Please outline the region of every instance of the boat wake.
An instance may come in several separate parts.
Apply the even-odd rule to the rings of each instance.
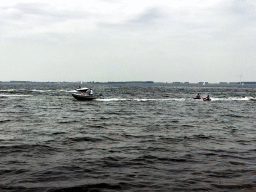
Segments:
[[[229,97],[227,98],[210,98],[214,101],[244,101],[255,100],[255,98],[251,97]]]
[[[102,101],[137,101],[141,102],[152,101],[185,101],[185,99],[183,98],[177,98],[161,99],[155,99],[139,98],[130,99],[126,98],[128,99],[124,98],[107,98],[103,99],[97,99],[95,100]]]
[[[172,98],[156,99],[140,98],[136,98],[132,99],[128,98],[106,98],[102,99],[95,99],[98,101],[137,101],[141,102],[154,101],[186,101],[190,100],[197,101],[199,100],[196,100],[188,98]],[[217,98],[211,97],[211,101],[243,101],[256,100],[256,98],[250,97],[237,97],[221,98]],[[201,98],[200,100],[202,100]]]
[[[12,95],[0,94],[0,97],[4,97],[2,98],[9,97],[30,97],[34,95],[13,95],[15,94]]]

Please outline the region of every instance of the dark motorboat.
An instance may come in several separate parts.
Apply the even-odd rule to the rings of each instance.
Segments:
[[[100,97],[96,96],[93,96],[93,94],[90,94],[86,93],[89,89],[85,87],[83,88],[79,87],[80,88],[76,89],[75,90],[81,93],[77,94],[79,93],[73,93],[72,96],[76,99],[82,101],[87,101],[99,98],[102,98],[101,94]],[[90,93],[92,93],[92,91],[90,88]]]
[[[97,97],[90,95],[75,94],[72,94],[73,97],[78,100],[85,101],[96,99],[97,99]]]

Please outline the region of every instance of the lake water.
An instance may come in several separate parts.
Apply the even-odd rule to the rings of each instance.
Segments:
[[[103,94],[105,98],[91,101],[77,101],[71,95],[74,91],[74,84],[0,84],[0,191],[7,192],[19,191],[23,192],[40,191],[50,192],[57,191],[65,192],[70,191],[206,191],[252,191],[256,190],[256,96],[256,86],[219,86],[215,85],[203,86],[178,86],[163,84],[141,85],[130,85],[92,84],[83,86],[92,88],[95,94]],[[203,96],[211,95],[211,101],[205,101],[192,99],[198,92]]]

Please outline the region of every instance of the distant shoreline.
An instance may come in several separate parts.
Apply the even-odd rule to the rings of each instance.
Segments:
[[[162,84],[175,85],[179,86],[179,85],[183,86],[190,85],[200,85],[204,86],[211,85],[242,85],[256,85],[256,82],[251,81],[243,82],[222,82],[216,83],[200,82],[196,83],[184,82],[163,82],[145,81],[122,81],[114,82],[116,81],[100,82],[93,82],[95,81],[85,82],[78,81],[76,82],[64,82],[66,81],[60,82],[46,82],[28,81],[0,81],[0,84]]]

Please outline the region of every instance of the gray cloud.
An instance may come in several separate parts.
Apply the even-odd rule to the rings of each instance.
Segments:
[[[44,3],[21,3],[19,4],[18,4],[12,7],[9,7],[9,9],[14,9],[23,14],[32,15],[47,15],[51,12],[47,11],[48,7],[48,4]]]
[[[209,7],[183,7],[178,9],[163,6],[147,7],[133,15],[123,14],[119,9],[117,15],[109,13],[93,12],[85,9],[71,10],[65,10],[52,7],[48,4],[19,4],[9,7],[0,8],[0,32],[5,33],[15,32],[12,39],[2,38],[0,49],[3,56],[0,61],[12,75],[11,79],[22,80],[36,80],[55,81],[74,81],[78,80],[93,81],[151,80],[168,82],[177,81],[188,81],[192,82],[205,81],[213,82],[224,81],[235,81],[241,70],[248,80],[255,80],[252,71],[256,71],[255,63],[256,15],[255,10],[256,4],[252,1],[234,1],[224,1]],[[62,25],[54,31],[50,30],[56,25]],[[40,28],[31,34],[30,28]],[[90,71],[83,80],[84,71]],[[105,3],[115,3],[115,1],[105,1]],[[46,29],[43,34],[40,27]],[[25,34],[20,38],[19,33]],[[28,76],[32,79],[24,79]],[[70,31],[65,30],[70,27]]]
[[[153,23],[160,19],[164,17],[163,16],[161,13],[162,12],[160,8],[154,7],[149,9],[148,9],[143,12],[135,18],[129,21],[129,23],[140,24],[155,24]]]
[[[50,4],[42,3],[21,3],[14,6],[0,8],[2,20],[2,23],[6,23],[18,21],[21,21],[25,23],[29,24],[30,21],[33,20],[37,22],[37,24],[42,24],[62,22],[68,20],[75,20],[84,19],[88,18],[89,13],[84,11],[74,10],[58,10],[57,8],[53,8],[48,5]]]

